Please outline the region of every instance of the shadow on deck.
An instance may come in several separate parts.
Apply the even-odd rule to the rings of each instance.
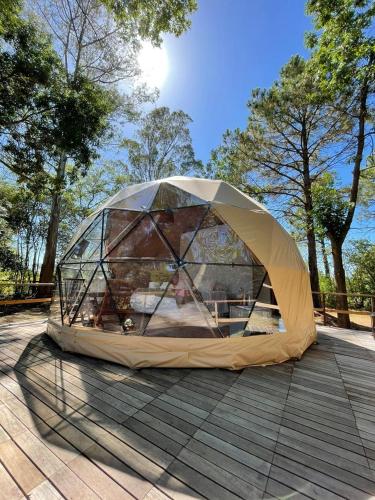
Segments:
[[[0,328],[0,498],[21,498],[28,495],[32,498],[187,498],[335,498],[368,499],[375,496],[375,342],[370,333],[321,328],[318,345],[311,347],[300,361],[262,368],[248,368],[241,372],[195,369],[144,369],[136,371],[115,364],[63,352],[43,333],[45,324],[15,325]]]

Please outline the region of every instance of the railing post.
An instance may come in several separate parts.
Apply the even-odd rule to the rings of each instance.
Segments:
[[[326,297],[325,292],[322,293],[322,297],[323,315],[323,324],[325,327],[327,323],[326,310]]]

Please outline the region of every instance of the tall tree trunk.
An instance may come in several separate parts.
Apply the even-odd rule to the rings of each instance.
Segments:
[[[311,187],[310,166],[309,147],[308,136],[306,126],[306,119],[304,118],[302,122],[301,139],[302,152],[303,170],[303,182],[305,203],[306,223],[307,228],[306,232],[308,247],[308,262],[310,274],[310,281],[312,292],[320,292],[319,274],[318,270],[315,229],[313,214],[313,204]],[[313,303],[315,308],[321,308],[321,298],[320,293],[313,293]]]
[[[61,154],[56,174],[54,190],[53,192],[51,209],[45,248],[43,263],[42,263],[39,281],[43,283],[49,283],[53,282],[55,262],[56,258],[59,223],[61,208],[61,195],[63,187],[65,175],[66,161],[67,159],[65,154]],[[40,287],[39,295],[50,295],[52,287]]]
[[[330,238],[332,248],[332,252],[334,267],[334,273],[336,284],[336,289],[338,293],[347,294],[346,282],[345,269],[344,270],[342,251],[343,242],[336,239],[331,235]],[[338,326],[344,328],[350,329],[351,326],[349,314],[342,314],[338,313]],[[336,305],[337,309],[348,311],[348,304],[347,295],[337,295]]]
[[[312,291],[320,292],[319,275],[317,262],[317,258],[316,241],[314,227],[309,225],[307,231],[308,255],[308,263],[310,274],[310,282]],[[314,307],[321,308],[321,300],[319,294],[313,294],[313,299]]]
[[[360,92],[358,122],[358,133],[356,136],[357,143],[352,176],[352,182],[349,201],[350,201],[348,212],[345,220],[343,226],[339,228],[335,228],[337,234],[339,231],[339,236],[335,236],[334,231],[329,234],[331,243],[337,292],[343,293],[347,293],[346,285],[345,272],[342,259],[342,246],[349,231],[353,220],[357,203],[362,162],[365,145],[365,137],[366,133],[365,129],[367,118],[367,101],[369,93],[369,89],[368,78],[366,78]],[[350,318],[348,314],[338,314],[338,325],[345,328],[350,328]],[[347,296],[338,296],[337,301],[338,308],[344,310],[348,310],[348,303]],[[374,57],[372,54],[369,61],[369,66],[373,65]]]
[[[320,242],[321,247],[322,257],[324,268],[325,276],[330,279],[331,275],[330,270],[328,258],[326,246],[324,237],[321,237]]]

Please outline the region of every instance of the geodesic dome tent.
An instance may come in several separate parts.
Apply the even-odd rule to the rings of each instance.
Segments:
[[[301,355],[316,337],[310,286],[308,273],[294,241],[264,207],[225,182],[185,177],[174,177],[131,186],[122,190],[106,202],[81,225],[57,269],[59,296],[55,300],[47,332],[63,349],[113,361],[133,367],[159,366],[170,367],[222,367],[237,369],[248,365],[277,363]]]

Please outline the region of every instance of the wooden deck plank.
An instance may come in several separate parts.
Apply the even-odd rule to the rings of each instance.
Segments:
[[[2,464],[0,462],[0,489],[1,495],[3,499],[13,499],[17,500],[26,497],[22,491]]]
[[[0,454],[1,460],[8,472],[17,483],[24,493],[28,495],[35,488],[45,480],[45,477],[20,449],[15,443],[15,442],[10,439],[0,444]]]
[[[59,492],[51,483],[49,480],[45,480],[45,481],[33,489],[27,497],[31,500],[63,500],[64,498]]]
[[[0,327],[0,457],[2,451],[4,491],[14,491],[15,499],[28,495],[31,499],[63,498],[137,498],[151,500],[206,498],[306,498],[368,498],[375,495],[375,397],[372,391],[375,355],[374,342],[369,334],[323,328],[320,344],[309,349],[300,361],[265,367],[256,367],[237,372],[215,369],[144,369],[137,371],[104,361],[63,352],[43,333],[44,325]]]

